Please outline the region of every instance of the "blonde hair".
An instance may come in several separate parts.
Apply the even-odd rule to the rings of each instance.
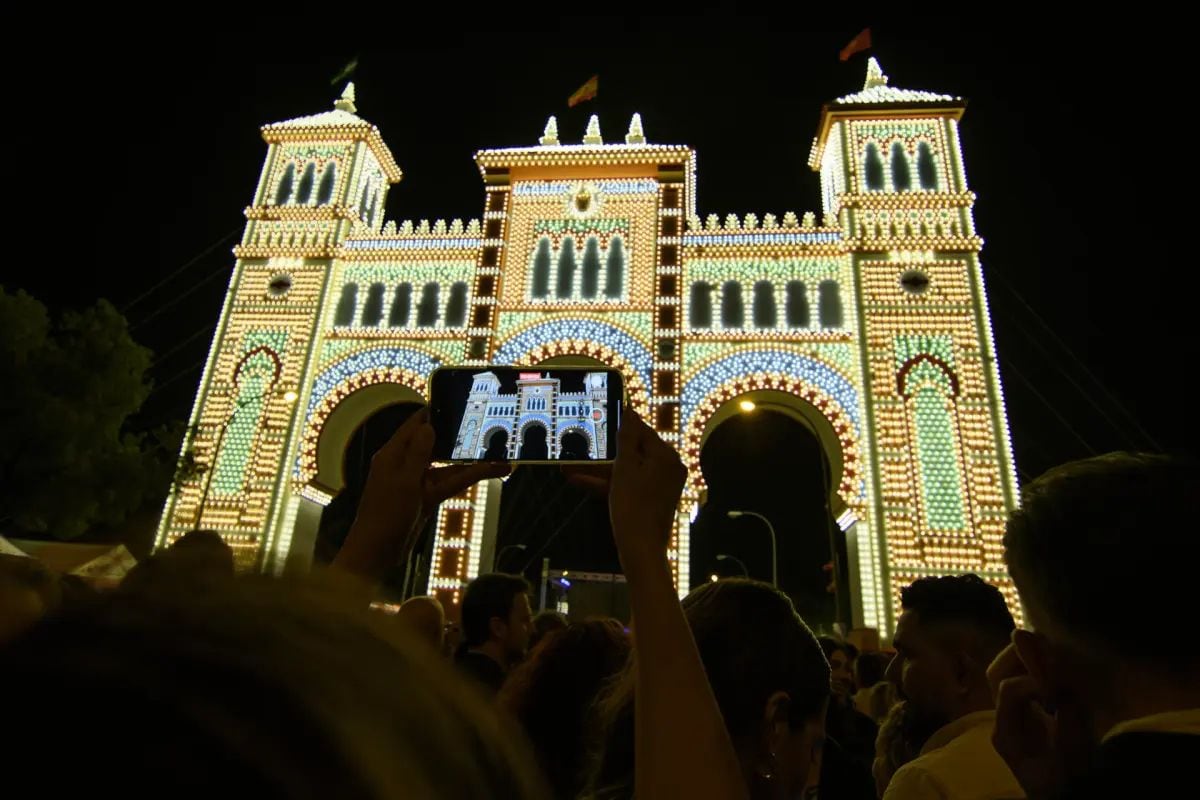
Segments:
[[[285,582],[250,576],[172,592],[161,585],[118,592],[44,623],[0,655],[0,684],[24,686],[23,696],[39,698],[5,708],[9,723],[27,731],[49,730],[67,715],[107,700],[135,739],[99,736],[88,742],[88,757],[119,762],[136,750],[145,769],[122,771],[122,787],[172,794],[218,791],[265,797],[418,798],[545,797],[542,781],[516,728],[503,722],[428,650],[391,621],[367,612],[359,596],[328,579]],[[35,747],[45,739],[31,734],[21,737]]]

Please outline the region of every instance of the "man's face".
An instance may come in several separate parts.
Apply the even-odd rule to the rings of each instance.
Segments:
[[[847,653],[842,650],[834,650],[830,657],[829,662],[831,670],[831,678],[832,688],[835,694],[842,697],[848,696],[852,688],[852,680],[851,665]]]
[[[523,658],[528,648],[528,644],[532,630],[532,611],[528,595],[523,592],[515,596],[506,624],[507,631],[504,642],[505,648],[510,657],[515,660]]]
[[[901,697],[906,700],[916,716],[927,723],[938,727],[953,720],[956,715],[956,688],[959,683],[953,654],[920,622],[918,612],[907,610],[899,618],[893,643],[897,653],[886,669],[886,678],[898,687]]]

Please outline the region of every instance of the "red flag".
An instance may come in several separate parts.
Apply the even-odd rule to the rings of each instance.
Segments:
[[[598,91],[598,75],[594,75],[568,98],[568,107],[573,107],[582,102],[593,99],[596,95]]]
[[[871,48],[871,35],[870,28],[865,28],[846,45],[840,52],[840,60],[844,62],[850,59],[854,54],[865,51]]]

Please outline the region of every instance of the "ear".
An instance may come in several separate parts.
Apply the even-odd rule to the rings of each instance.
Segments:
[[[499,617],[495,616],[489,620],[489,631],[491,638],[503,640],[507,637],[508,629],[507,621]]]
[[[789,695],[782,691],[777,691],[768,697],[764,707],[762,725],[762,756],[766,758],[770,754],[779,754],[790,732],[790,713],[791,701]]]

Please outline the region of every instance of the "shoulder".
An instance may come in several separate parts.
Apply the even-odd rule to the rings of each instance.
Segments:
[[[935,774],[926,758],[919,758],[901,767],[892,777],[883,796],[883,800],[906,800],[920,798],[941,798],[947,796],[942,783]]]

